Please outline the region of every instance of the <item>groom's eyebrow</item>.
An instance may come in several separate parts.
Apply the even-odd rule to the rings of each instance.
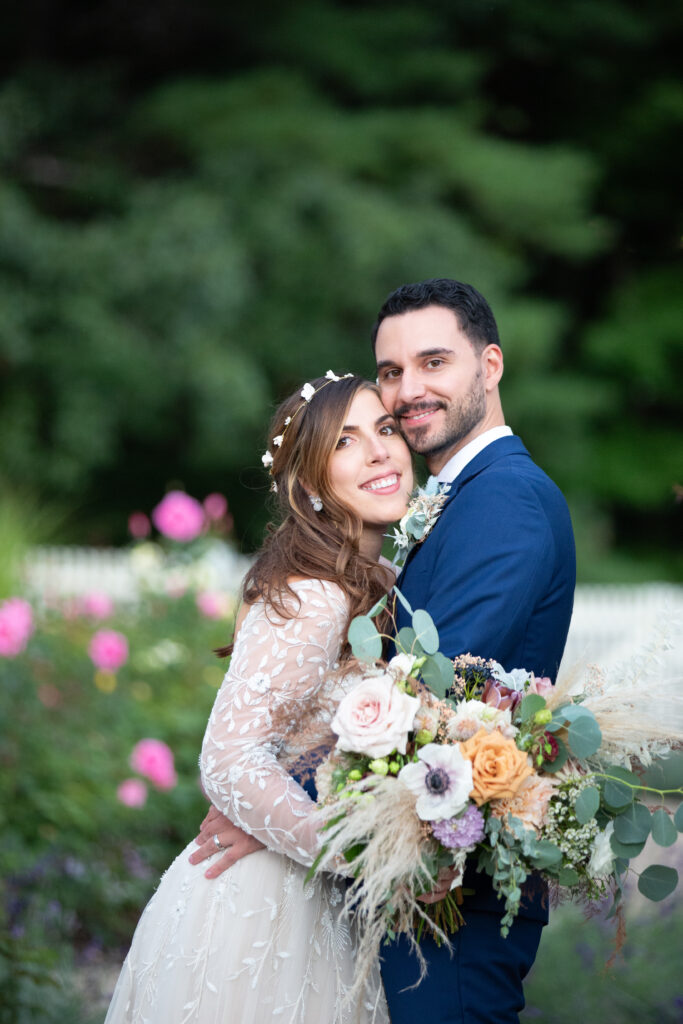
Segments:
[[[443,347],[436,347],[421,350],[414,354],[413,358],[422,359],[442,355],[454,355],[454,350]],[[396,365],[395,361],[387,359],[377,362],[377,370],[379,373],[382,369]]]
[[[377,418],[374,425],[376,428],[386,422],[396,423],[394,418],[391,414],[387,413]],[[358,426],[347,424],[342,427],[342,432],[351,432],[358,431]]]

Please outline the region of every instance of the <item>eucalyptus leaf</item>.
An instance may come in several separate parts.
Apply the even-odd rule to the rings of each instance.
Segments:
[[[594,786],[589,786],[582,790],[579,794],[575,802],[574,807],[576,817],[581,825],[585,824],[595,816],[600,804],[600,794],[598,788]]]
[[[663,900],[675,890],[678,882],[678,872],[673,868],[662,865],[649,865],[641,874],[638,881],[638,888],[642,895],[651,900],[657,902]]]
[[[645,841],[649,835],[651,828],[651,815],[649,810],[644,804],[636,802],[627,808],[624,812],[614,819],[614,835],[619,842],[626,844],[631,844]]]
[[[403,595],[397,586],[393,586],[393,590],[402,605],[406,611],[412,618],[413,614],[413,610],[406,598]]]
[[[581,759],[585,759],[593,755],[599,749],[602,742],[602,734],[597,722],[589,711],[588,713],[577,718],[570,724],[568,732],[568,743],[575,756]]]
[[[615,810],[618,810],[632,803],[635,797],[635,791],[624,783],[610,779],[604,781],[603,792],[603,798],[606,804]]]
[[[352,620],[348,633],[348,637],[354,656],[360,660],[371,663],[380,658],[382,654],[382,639],[371,619],[367,616],[358,616]]]
[[[579,883],[579,874],[572,868],[564,867],[559,871],[558,878],[559,885],[570,887]]]
[[[412,620],[412,624],[422,647],[427,654],[432,655],[438,651],[439,645],[439,638],[438,633],[431,617],[428,612],[422,609],[418,609],[413,613]]]
[[[562,858],[562,851],[553,843],[548,840],[540,840],[535,844],[533,852],[530,859],[537,870],[542,870],[553,867],[558,865]]]
[[[435,695],[440,698],[444,697],[453,684],[454,672],[454,667],[452,662],[439,652],[434,655],[429,656],[419,671],[424,682]]]
[[[395,644],[397,649],[406,653],[411,653],[417,656],[421,655],[422,651],[421,647],[417,641],[416,633],[412,627],[407,626],[401,628],[398,632],[395,639]]]
[[[367,614],[367,618],[368,617],[372,619],[380,613],[386,607],[388,599],[388,594],[385,594],[372,608]]]
[[[580,718],[588,716],[593,717],[589,709],[579,704],[568,703],[555,711],[557,718],[569,723],[576,721]]]
[[[628,844],[623,843],[618,840],[613,832],[610,838],[610,845],[613,852],[617,858],[622,858],[626,860],[630,860],[639,855],[645,847],[645,840],[636,843]]]
[[[664,808],[660,808],[652,814],[651,830],[653,839],[659,846],[668,847],[674,844],[677,838],[677,830],[671,818]]]
[[[681,802],[678,807],[674,815],[673,822],[679,832],[683,832],[683,802]]]
[[[544,698],[537,694],[530,693],[526,695],[521,702],[520,708],[521,720],[526,723],[535,715],[537,711],[541,710],[546,707],[546,702]]]

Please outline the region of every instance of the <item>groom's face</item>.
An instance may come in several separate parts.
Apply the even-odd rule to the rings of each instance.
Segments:
[[[456,451],[474,437],[485,418],[487,408],[482,355],[477,354],[468,338],[460,329],[455,315],[451,310],[438,306],[431,306],[383,319],[376,338],[376,354],[379,383],[383,404],[395,417],[410,447],[427,458],[431,472],[437,472]]]

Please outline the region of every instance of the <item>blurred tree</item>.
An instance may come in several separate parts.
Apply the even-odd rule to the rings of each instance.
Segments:
[[[504,397],[509,421],[567,493],[577,522],[584,578],[674,575],[682,566],[669,556],[681,518],[672,500],[674,395],[662,367],[681,359],[674,254],[679,231],[670,136],[683,117],[683,94],[674,74],[682,17],[672,0],[642,8],[632,0],[613,0],[597,8],[579,0],[551,9],[533,0],[448,3],[266,3],[258,17],[211,3],[191,9],[163,0],[141,10],[115,0],[73,9],[45,1],[11,12],[5,37],[12,70],[0,92],[0,437],[0,475],[79,506],[80,526],[92,540],[118,539],[129,507],[149,507],[171,481],[197,492],[226,489],[247,548],[259,542],[265,486],[259,460],[269,408],[287,390],[329,366],[372,373],[367,331],[385,294],[401,281],[446,275],[469,279],[489,297],[501,324],[507,363]],[[643,331],[654,337],[651,357],[641,354]],[[642,395],[643,360],[651,373]]]

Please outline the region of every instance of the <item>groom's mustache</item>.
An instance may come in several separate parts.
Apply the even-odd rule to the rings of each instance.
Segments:
[[[423,402],[397,407],[394,411],[394,415],[399,418],[437,409],[446,409],[446,404],[441,402]]]

